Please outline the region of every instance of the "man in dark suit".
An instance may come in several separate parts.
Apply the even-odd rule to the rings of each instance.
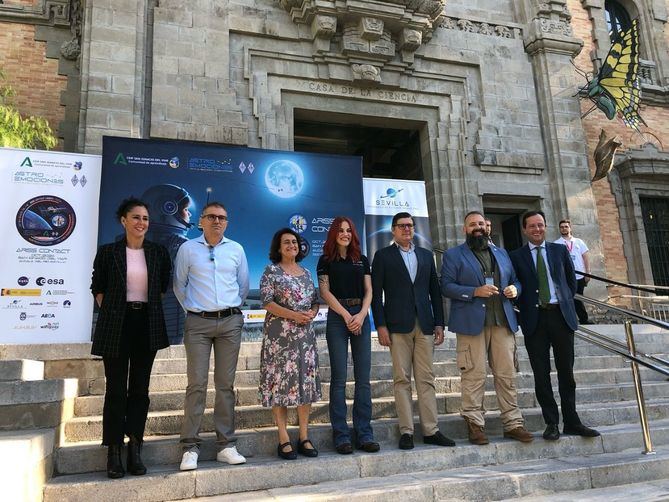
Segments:
[[[424,443],[445,446],[454,446],[454,442],[439,432],[433,368],[433,347],[442,343],[444,338],[444,317],[439,285],[432,253],[413,244],[414,222],[410,213],[402,212],[393,217],[391,228],[394,240],[393,244],[376,252],[372,263],[372,279],[373,289],[372,310],[380,344],[390,347],[393,365],[394,395],[401,437],[399,443],[399,449],[413,449],[413,415],[411,381],[412,366],[414,372],[420,418]]]
[[[552,347],[557,373],[564,425],[563,434],[597,437],[600,433],[582,424],[576,411],[575,400],[575,382],[573,373],[574,357],[574,331],[579,327],[574,304],[574,297],[577,288],[574,268],[566,247],[559,244],[546,242],[545,237],[546,226],[544,213],[540,211],[529,211],[522,216],[523,231],[530,242],[509,254],[522,288],[517,304],[520,311],[519,319],[535,380],[535,391],[547,426],[542,437],[547,440],[558,440],[560,434],[558,429],[559,415],[550,380],[550,348]]]

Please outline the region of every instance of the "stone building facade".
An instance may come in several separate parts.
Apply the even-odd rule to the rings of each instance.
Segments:
[[[48,115],[58,126],[64,149],[100,154],[103,135],[193,140],[291,151],[296,145],[295,125],[298,120],[414,131],[418,138],[420,162],[430,207],[432,237],[436,248],[443,249],[459,243],[463,214],[476,207],[501,215],[516,216],[529,207],[547,212],[551,237],[557,237],[557,220],[570,217],[575,235],[585,238],[591,247],[595,273],[624,281],[653,283],[653,274],[639,197],[669,197],[669,123],[669,66],[666,0],[617,0],[632,17],[640,17],[644,83],[641,113],[648,125],[640,135],[596,111],[581,119],[591,104],[574,96],[585,82],[571,63],[589,72],[599,67],[610,46],[605,0],[262,0],[6,0],[0,6],[0,24],[12,30],[33,30],[35,57],[59,58],[47,61],[38,73],[53,86],[25,101],[33,106],[60,91],[61,108],[47,106]],[[623,140],[616,167],[604,180],[591,184],[594,149],[602,126]],[[0,36],[0,63],[4,65],[18,35]],[[34,96],[32,85],[19,86],[23,94]],[[603,286],[590,293],[607,296]]]

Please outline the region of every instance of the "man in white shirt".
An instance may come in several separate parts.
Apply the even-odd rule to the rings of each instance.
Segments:
[[[215,388],[214,420],[218,449],[217,461],[240,465],[247,460],[236,449],[234,406],[235,402],[234,385],[235,374],[240,347],[243,316],[240,309],[249,291],[249,276],[247,260],[242,245],[223,236],[228,224],[227,212],[222,203],[210,202],[203,209],[199,220],[204,234],[181,245],[175,259],[173,288],[176,297],[186,313],[184,344],[186,349],[188,382],[185,399],[181,441],[184,451],[180,470],[196,469],[200,443],[199,431],[206,401],[210,354],[213,345],[215,364],[214,372]]]
[[[578,273],[579,271],[590,274],[589,258],[588,257],[589,249],[583,240],[573,237],[571,230],[571,223],[569,219],[564,219],[559,222],[559,229],[561,237],[554,242],[566,246],[573,263],[576,272],[577,286],[577,294],[583,294],[584,290],[590,279]],[[576,311],[580,324],[591,324],[589,320],[587,311],[582,301],[574,300]]]

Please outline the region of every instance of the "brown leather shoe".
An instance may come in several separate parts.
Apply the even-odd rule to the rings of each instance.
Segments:
[[[504,431],[503,437],[510,438],[521,442],[528,443],[533,441],[533,435],[522,426],[520,426],[508,431]]]
[[[465,420],[467,424],[468,428],[468,434],[469,442],[476,445],[484,445],[490,443],[484,431],[483,427],[477,425],[473,423],[468,420]]]

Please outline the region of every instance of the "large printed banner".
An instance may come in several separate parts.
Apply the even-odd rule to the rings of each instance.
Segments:
[[[389,245],[392,241],[391,224],[393,215],[400,212],[407,212],[412,215],[416,226],[414,242],[417,246],[432,249],[432,241],[430,235],[428,212],[424,181],[419,181],[367,178],[363,179],[367,255],[371,262],[376,251],[381,248]]]
[[[115,209],[123,198],[134,195],[149,203],[150,228],[146,238],[165,245],[174,257],[179,246],[186,240],[200,235],[197,225],[200,213],[207,201],[219,201],[225,204],[230,219],[225,236],[243,244],[249,262],[251,291],[245,307],[248,322],[262,322],[265,312],[251,312],[259,307],[259,280],[268,261],[270,241],[275,231],[282,227],[290,227],[303,236],[306,257],[302,263],[314,274],[332,218],[341,214],[350,216],[359,228],[364,228],[361,158],[353,157],[252,149],[186,142],[105,137],[103,141],[103,159],[99,243],[111,242],[122,236],[122,228],[114,218]],[[173,343],[183,329],[183,313],[171,292],[164,299],[166,318]]]
[[[85,342],[90,340],[93,302],[90,290],[92,264],[96,249],[95,236],[97,232],[101,160],[99,156],[30,150],[0,148],[0,184],[4,193],[0,200],[0,216],[3,220],[3,237],[0,241],[0,343],[21,344]]]

